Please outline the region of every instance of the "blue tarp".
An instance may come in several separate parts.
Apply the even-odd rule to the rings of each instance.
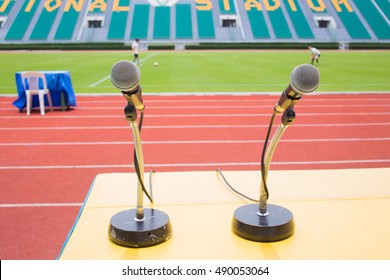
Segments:
[[[53,106],[62,106],[61,101],[61,92],[65,93],[64,94],[64,106],[67,107],[72,106],[76,106],[76,99],[72,84],[70,75],[69,71],[40,71],[45,74],[47,82],[47,86],[50,92],[51,97]],[[19,108],[21,112],[26,106],[26,97],[24,89],[22,83],[21,74],[24,72],[17,72],[15,75],[16,83],[18,94],[18,99],[13,102],[13,105]],[[39,107],[39,101],[37,96],[33,96],[32,107]],[[48,107],[47,99],[45,97],[45,103]]]

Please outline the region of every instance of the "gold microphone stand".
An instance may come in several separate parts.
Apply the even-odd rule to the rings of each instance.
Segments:
[[[144,106],[139,107],[139,102],[134,102],[137,98],[135,94],[124,94],[129,104],[124,108],[125,117],[132,129],[132,133],[134,142],[134,165],[137,175],[138,180],[137,195],[137,201],[136,208],[122,211],[114,215],[110,220],[109,233],[110,239],[114,242],[120,245],[130,247],[145,247],[157,245],[169,239],[172,234],[172,229],[169,216],[162,211],[151,208],[144,208],[143,203],[143,197],[145,193],[153,204],[153,200],[144,188],[144,161],[140,134],[141,124],[138,126],[136,107],[143,113]],[[140,124],[141,123],[143,114],[141,116]]]
[[[232,222],[232,230],[239,236],[249,240],[261,242],[272,242],[285,239],[293,235],[295,226],[292,213],[287,209],[277,205],[267,204],[269,194],[266,185],[270,164],[274,153],[278,143],[283,134],[288,127],[295,120],[295,113],[292,106],[285,111],[282,117],[282,122],[276,130],[267,150],[266,151],[264,163],[264,170],[261,183],[259,204],[250,204],[242,206],[235,210]],[[266,148],[267,142],[265,144],[264,150]],[[271,121],[270,128],[273,126]]]

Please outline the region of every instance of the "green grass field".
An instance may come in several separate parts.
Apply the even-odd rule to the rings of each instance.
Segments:
[[[310,55],[308,51],[273,51],[212,51],[196,52],[186,51],[180,52],[150,51],[140,53],[142,63],[141,72],[141,83],[144,93],[197,92],[282,92],[289,82],[289,77],[292,70],[297,65],[310,62]],[[131,52],[118,51],[114,52],[69,52],[54,51],[50,52],[0,52],[0,94],[16,94],[15,77],[15,72],[31,70],[70,70],[73,86],[76,93],[115,93],[119,92],[112,85],[109,78],[112,65],[116,62],[123,59],[132,60]],[[322,92],[390,91],[390,51],[329,51],[323,50],[319,67],[321,75],[320,86],[317,91]],[[158,68],[154,66],[154,62],[159,62]]]

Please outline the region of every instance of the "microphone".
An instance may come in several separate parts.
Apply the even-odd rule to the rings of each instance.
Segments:
[[[303,64],[294,68],[291,74],[290,79],[290,83],[286,89],[283,92],[279,100],[275,106],[274,109],[276,113],[280,113],[294,105],[303,95],[313,92],[319,86],[320,76],[319,70],[314,66],[310,64]]]
[[[127,100],[129,104],[133,104],[139,111],[143,111],[145,109],[145,105],[143,104],[142,91],[141,87],[139,83],[141,75],[139,68],[132,62],[125,60],[121,60],[114,64],[111,70],[111,81],[114,86],[121,90],[122,93]]]
[[[134,167],[137,174],[138,181],[137,194],[137,203],[135,208],[122,211],[112,216],[108,232],[111,241],[120,245],[130,247],[145,247],[157,245],[169,239],[172,234],[172,228],[169,217],[165,212],[152,208],[144,208],[143,201],[144,194],[148,196],[153,205],[153,200],[144,187],[144,164],[142,146],[140,134],[145,106],[143,103],[141,86],[139,84],[141,75],[138,67],[133,62],[122,60],[114,64],[112,67],[110,76],[112,84],[122,92],[128,103],[124,109],[125,117],[132,129],[134,144]],[[141,117],[138,124],[136,110],[141,110]]]
[[[272,242],[285,239],[293,235],[295,227],[292,212],[281,206],[267,203],[268,197],[267,178],[270,164],[277,145],[282,135],[295,118],[294,105],[300,99],[302,95],[310,93],[316,89],[319,85],[319,72],[317,68],[310,64],[303,64],[294,68],[290,77],[290,83],[281,96],[279,100],[274,107],[274,112],[273,112],[264,144],[261,161],[261,183],[259,204],[247,204],[235,210],[232,221],[232,230],[239,236],[249,240],[261,242]],[[275,116],[283,111],[282,122],[276,130],[272,139],[268,146],[268,140],[274,122]]]

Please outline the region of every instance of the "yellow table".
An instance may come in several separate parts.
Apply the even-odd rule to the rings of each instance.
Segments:
[[[247,203],[253,203],[238,196],[228,189],[216,171],[200,172],[177,172],[155,173],[152,180],[155,208],[168,214],[172,223],[173,235],[168,241],[155,246],[144,248],[128,248],[117,245],[110,241],[108,235],[108,227],[112,216],[123,210],[135,208],[137,181],[136,175],[132,173],[120,173],[98,174],[92,185],[81,214],[59,258],[63,259],[114,260],[126,259],[145,260],[231,260],[235,259],[302,260],[344,260],[390,260],[390,168],[369,169],[293,171],[269,171],[268,182],[270,194],[269,203],[285,207],[294,214],[295,232],[293,236],[282,241],[267,243],[261,243],[245,240],[234,234],[230,228],[234,210]],[[227,171],[223,173],[231,185],[247,195],[255,198],[259,197],[260,181],[260,171]],[[149,201],[145,198],[145,207],[150,208]],[[145,185],[149,187],[149,179],[146,175]]]

